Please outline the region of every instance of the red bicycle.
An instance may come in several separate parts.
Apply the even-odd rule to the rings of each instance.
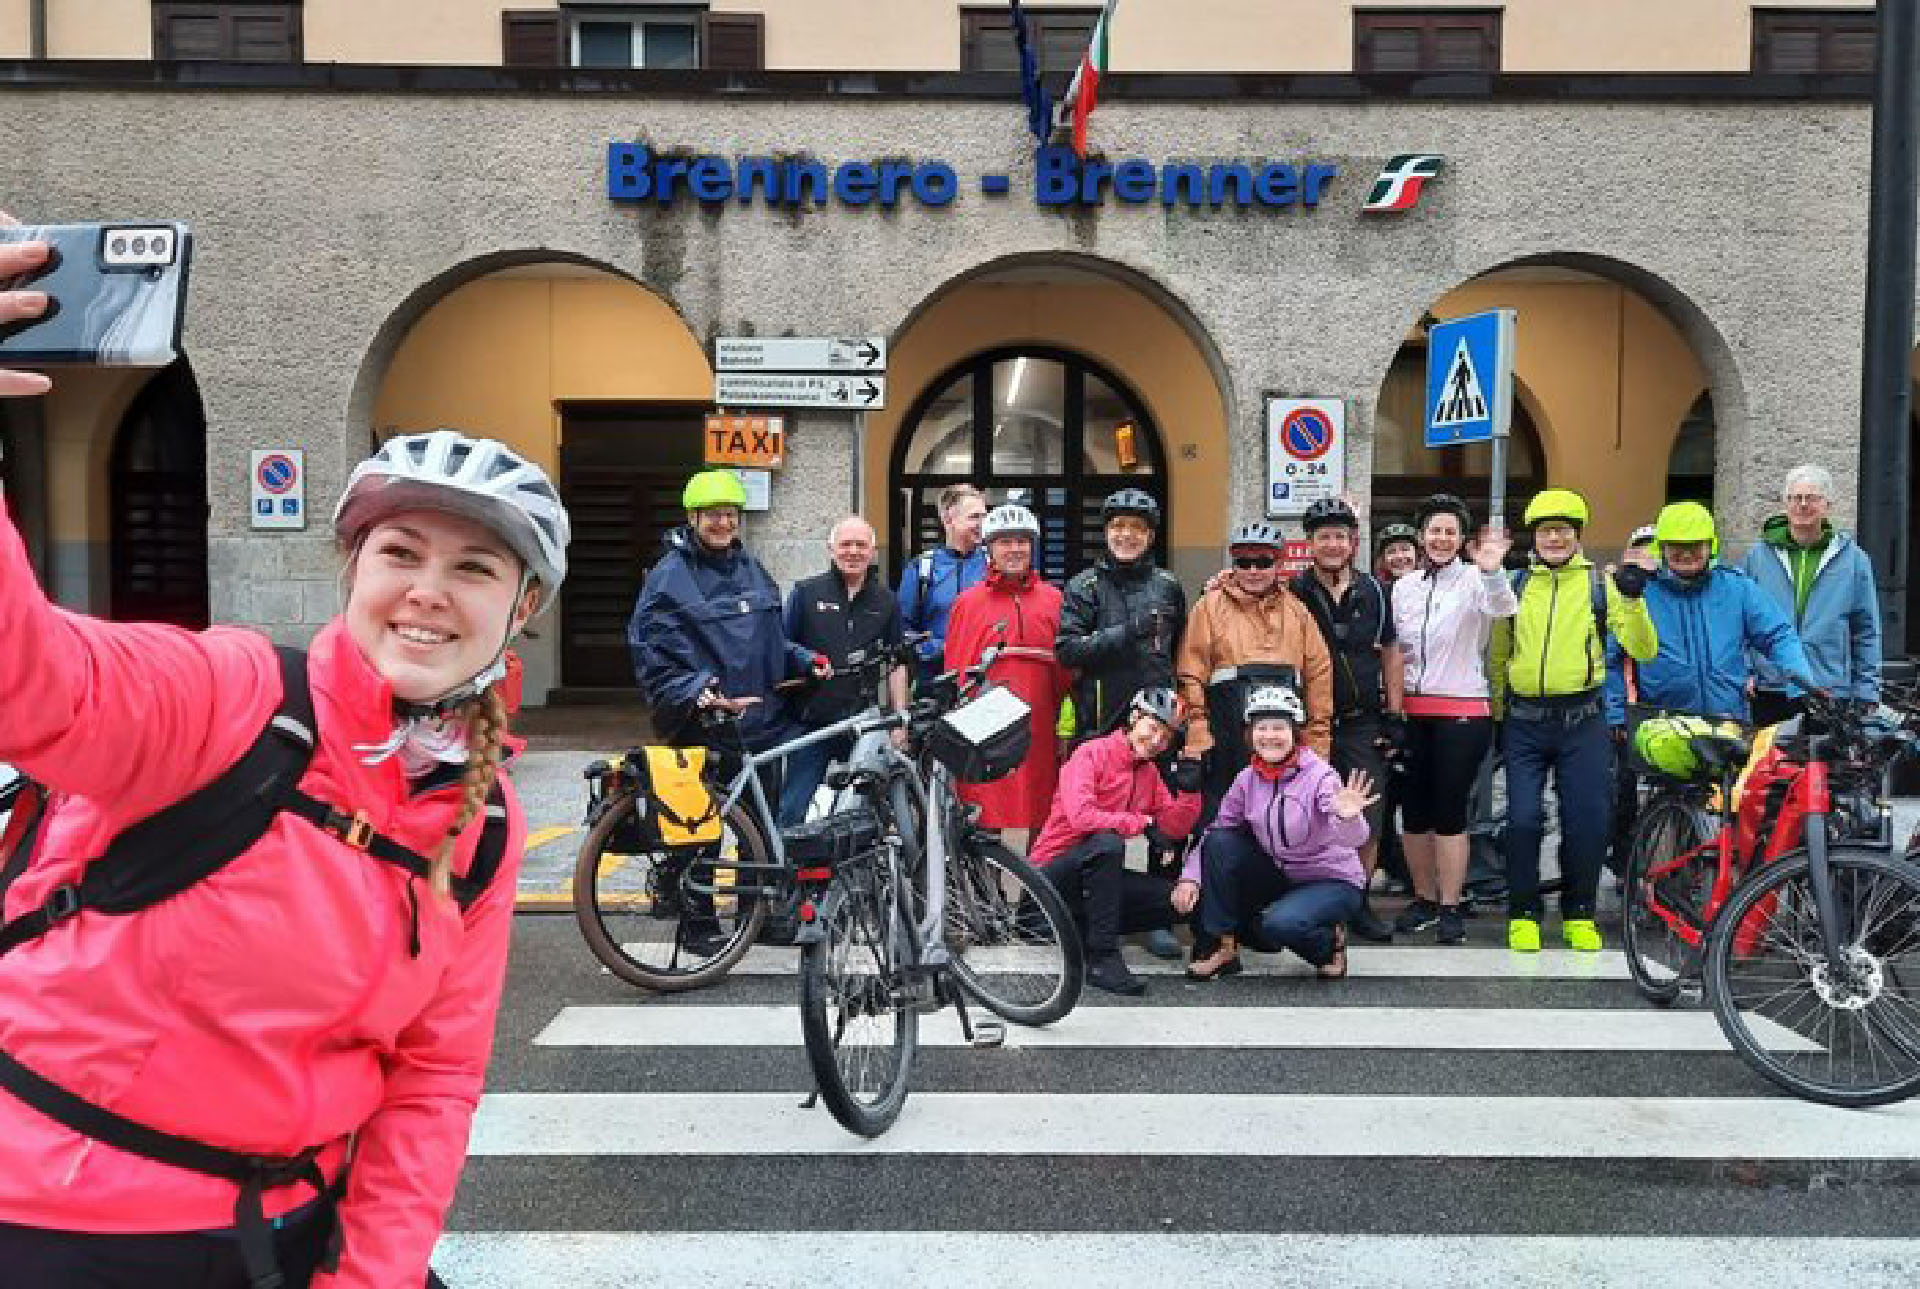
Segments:
[[[1766,795],[1743,823],[1730,817],[1734,783],[1750,752],[1745,737],[1704,734],[1688,742],[1716,784],[1660,784],[1638,829],[1626,890],[1625,930],[1630,970],[1643,994],[1667,1004],[1697,979],[1731,1045],[1762,1076],[1802,1098],[1840,1106],[1878,1105],[1920,1093],[1920,873],[1910,855],[1894,855],[1881,790],[1892,762],[1920,748],[1913,695],[1896,698],[1893,721],[1824,699],[1809,698],[1807,716],[1782,728],[1776,743],[1776,790],[1747,786]]]

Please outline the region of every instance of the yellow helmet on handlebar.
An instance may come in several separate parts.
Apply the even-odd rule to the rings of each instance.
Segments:
[[[1671,715],[1650,718],[1640,724],[1633,737],[1633,751],[1643,763],[1657,773],[1678,779],[1690,780],[1700,776],[1704,769],[1692,741],[1704,737],[1739,737],[1742,733],[1740,726],[1731,722],[1717,722],[1708,718],[1690,715]]]

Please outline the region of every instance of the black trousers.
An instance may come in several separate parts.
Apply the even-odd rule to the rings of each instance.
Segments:
[[[1091,961],[1116,954],[1120,934],[1173,927],[1181,920],[1170,902],[1175,880],[1130,870],[1124,866],[1124,839],[1114,831],[1096,832],[1049,862],[1041,870],[1071,909]]]
[[[0,1289],[247,1289],[249,1282],[242,1265],[238,1240],[227,1234],[197,1233],[125,1235],[82,1233],[0,1224]],[[331,1225],[322,1213],[276,1232],[275,1241],[286,1289],[301,1289],[310,1283],[324,1255]],[[429,1272],[428,1286],[441,1283]]]

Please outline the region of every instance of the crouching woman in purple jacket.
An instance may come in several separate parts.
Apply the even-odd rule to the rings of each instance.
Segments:
[[[1290,688],[1265,686],[1250,695],[1245,713],[1253,759],[1232,783],[1202,844],[1191,850],[1174,897],[1177,908],[1198,907],[1197,926],[1202,944],[1217,939],[1216,949],[1191,963],[1187,975],[1198,980],[1217,980],[1240,972],[1240,938],[1261,951],[1291,950],[1316,967],[1321,978],[1336,979],[1346,976],[1345,923],[1362,908],[1364,873],[1357,851],[1369,834],[1363,811],[1377,799],[1368,775],[1356,770],[1344,784],[1332,766],[1299,740],[1307,716],[1302,701]]]

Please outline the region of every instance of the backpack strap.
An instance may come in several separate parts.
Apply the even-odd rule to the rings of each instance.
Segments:
[[[250,747],[231,767],[200,789],[130,826],[115,838],[102,855],[88,863],[79,881],[56,887],[40,907],[0,926],[0,956],[87,909],[121,916],[150,907],[207,878],[250,848],[264,833],[311,762],[316,735],[305,651],[283,647],[278,652],[283,690],[281,703]]]
[[[283,810],[306,819],[316,827],[373,858],[424,880],[433,868],[431,859],[373,829],[363,811],[351,815],[297,788],[288,791]],[[503,791],[497,776],[482,811],[483,823],[480,842],[466,876],[453,876],[450,887],[463,913],[484,893],[506,856],[507,815]]]
[[[6,823],[0,830],[0,902],[4,902],[7,890],[28,864],[46,813],[49,797],[45,787],[22,775],[0,792],[0,807],[9,811]]]
[[[1590,565],[1588,569],[1590,589],[1590,600],[1594,622],[1595,632],[1603,651],[1608,633],[1608,611],[1607,596],[1604,578],[1598,567]]]

